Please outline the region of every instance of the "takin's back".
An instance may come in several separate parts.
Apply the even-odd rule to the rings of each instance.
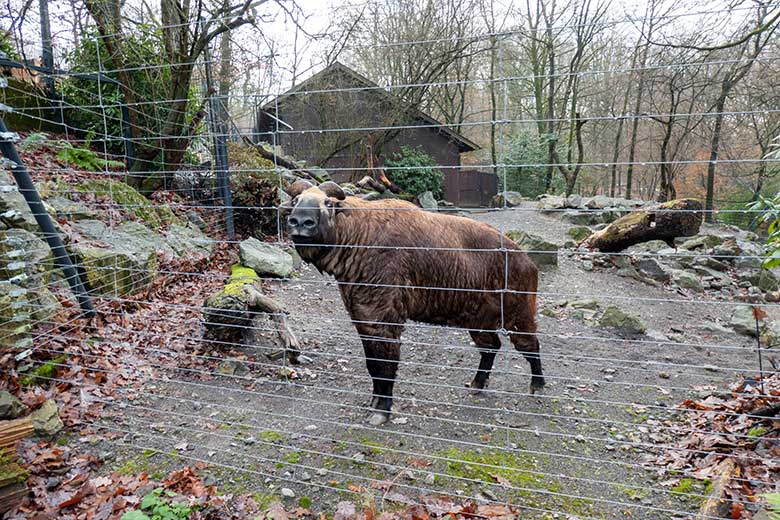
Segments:
[[[530,258],[510,239],[491,226],[468,218],[425,211],[406,201],[388,199],[371,202],[349,196],[345,202],[345,216],[337,226],[352,236],[347,240],[354,244],[373,246],[367,255],[393,266],[393,270],[401,268],[416,286],[492,290],[505,287],[505,277],[509,288],[523,290],[536,286],[537,270]]]

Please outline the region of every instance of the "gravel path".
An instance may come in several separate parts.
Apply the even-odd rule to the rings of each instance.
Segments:
[[[313,510],[333,513],[338,500],[365,501],[372,493],[379,508],[392,509],[405,501],[436,493],[510,502],[524,510],[523,518],[556,518],[575,517],[660,519],[686,515],[698,507],[699,497],[673,494],[641,466],[648,453],[670,441],[664,425],[673,415],[669,407],[695,393],[700,384],[722,387],[736,374],[757,367],[747,339],[727,331],[709,332],[700,327],[706,321],[726,323],[733,307],[705,296],[683,294],[615,275],[615,271],[583,271],[580,260],[562,251],[557,269],[543,271],[540,286],[540,337],[548,386],[542,396],[528,396],[529,375],[526,362],[505,341],[497,359],[489,391],[473,397],[463,385],[470,381],[478,363],[478,354],[464,331],[410,323],[406,330],[392,422],[378,429],[365,424],[370,384],[360,345],[332,280],[305,266],[298,280],[273,285],[274,296],[289,310],[291,328],[302,338],[311,363],[291,369],[282,361],[268,361],[263,354],[275,347],[267,332],[259,334],[255,344],[235,353],[247,357],[248,375],[199,377],[184,371],[169,374],[170,382],[159,382],[151,389],[159,397],[142,399],[123,409],[122,427],[137,434],[121,439],[129,446],[118,454],[117,466],[127,461],[160,469],[187,458],[209,461],[213,480],[228,492],[256,491],[258,498],[310,496]],[[597,299],[602,309],[610,303],[640,316],[650,327],[648,334],[624,339],[559,306],[559,301]],[[469,215],[505,231],[519,228],[563,244],[568,224],[523,207],[514,210],[473,212]],[[138,447],[150,447],[171,455],[139,454]],[[690,491],[695,495],[704,488],[699,483]]]

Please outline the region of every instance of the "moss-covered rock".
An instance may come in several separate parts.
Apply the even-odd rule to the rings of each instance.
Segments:
[[[131,212],[137,217],[143,220],[146,224],[154,229],[158,229],[167,224],[182,224],[170,208],[164,204],[153,204],[134,188],[123,182],[111,179],[90,179],[74,187],[77,191],[85,193],[91,193],[100,198],[106,198],[118,205]]]
[[[524,231],[510,231],[505,234],[518,245],[522,250],[526,251],[528,255],[538,267],[549,266],[557,266],[558,262],[557,254],[560,246],[550,242],[537,235],[531,234]]]
[[[8,171],[0,167],[0,223],[10,228],[18,228],[33,232],[38,231],[38,225],[23,196],[18,190],[15,182]]]
[[[201,256],[209,257],[213,250],[215,241],[203,233],[199,228],[192,224],[184,225],[172,224],[166,232],[165,239],[167,244],[176,255],[180,257]]]
[[[647,328],[644,322],[637,316],[625,312],[613,305],[609,305],[602,316],[599,321],[600,326],[614,329],[621,334],[632,335],[643,334]]]
[[[43,403],[41,407],[31,413],[31,417],[34,430],[37,435],[44,437],[50,437],[54,435],[64,428],[64,424],[59,416],[57,404],[54,400],[50,399]]]
[[[154,280],[157,270],[157,260],[156,253],[152,251],[137,251],[133,253],[125,250],[102,248],[87,244],[78,243],[71,245],[71,252],[77,257],[79,266],[83,268],[88,286],[95,293],[108,296],[118,296],[130,294],[147,287]]]
[[[586,226],[573,226],[567,230],[567,235],[577,242],[579,242],[585,239],[593,233],[592,229]]]
[[[53,255],[47,243],[42,240],[32,233],[21,229],[10,229],[0,231],[0,278],[9,279],[23,272],[30,279],[38,279],[38,285],[44,285],[48,283],[53,266]]]
[[[63,219],[69,221],[75,221],[87,219],[96,219],[99,215],[97,211],[80,202],[71,200],[64,197],[54,197],[46,200],[46,204],[51,208],[51,216],[56,219]]]

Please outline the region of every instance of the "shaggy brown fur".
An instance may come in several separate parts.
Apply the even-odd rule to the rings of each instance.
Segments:
[[[400,356],[400,338],[404,323],[408,320],[473,329],[471,336],[481,352],[480,366],[471,386],[477,390],[485,388],[500,341],[497,331],[506,328],[514,346],[526,355],[532,370],[531,392],[544,386],[535,323],[538,274],[536,266],[516,244],[492,227],[466,218],[422,211],[411,203],[392,199],[369,202],[354,197],[332,198],[316,187],[303,190],[294,201],[288,227],[301,257],[336,278],[345,305],[363,341],[367,366],[374,383],[373,406],[387,416],[392,402],[392,389]],[[289,223],[297,224],[305,215],[318,221],[313,237],[301,238]]]

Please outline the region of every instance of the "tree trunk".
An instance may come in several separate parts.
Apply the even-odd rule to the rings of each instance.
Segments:
[[[693,199],[682,199],[670,201],[647,209],[634,211],[625,216],[620,218],[602,230],[593,234],[583,242],[583,246],[603,252],[618,252],[632,245],[652,240],[662,240],[674,247],[674,238],[684,236],[691,236],[698,233],[701,225],[701,214],[702,206],[700,201]]]
[[[548,152],[548,162],[545,183],[545,191],[549,193],[551,188],[555,162],[554,159],[557,140],[555,137],[554,123],[555,111],[554,107],[555,95],[555,54],[552,30],[552,21],[547,19],[546,39],[547,38],[549,71],[548,72],[549,76],[548,89],[547,112]]]
[[[674,120],[670,113],[670,120],[665,123],[665,131],[660,150],[660,159],[661,163],[660,168],[661,178],[658,198],[658,202],[665,202],[674,198],[673,194],[674,190],[671,177],[671,169],[668,163],[668,148],[672,133]]]
[[[723,111],[725,106],[725,102],[730,88],[725,82],[721,91],[721,95],[717,101],[715,109],[716,111],[715,122],[711,140],[710,153],[707,172],[707,181],[705,205],[705,218],[706,222],[713,222],[714,218],[713,212],[714,204],[715,175],[719,149],[722,126],[724,116]]]
[[[490,42],[490,93],[491,115],[490,138],[491,161],[493,173],[498,176],[498,162],[496,148],[496,128],[497,106],[495,86],[495,69],[497,57],[496,54],[496,37],[491,35]],[[503,190],[507,190],[507,186],[503,186]]]

